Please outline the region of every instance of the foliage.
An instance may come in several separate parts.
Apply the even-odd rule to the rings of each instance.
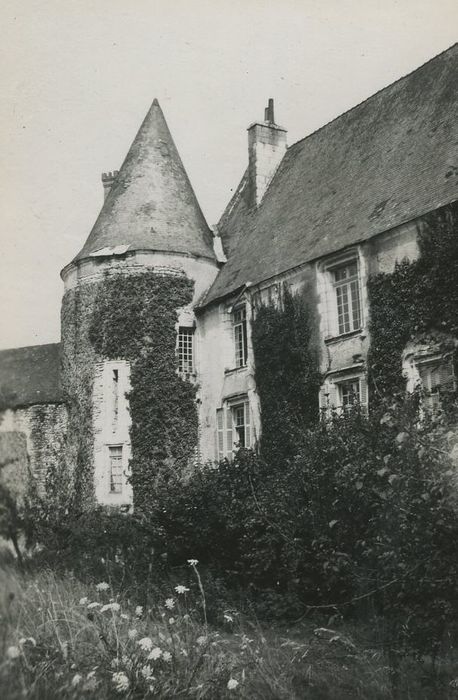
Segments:
[[[72,577],[60,577],[48,572],[20,577],[9,569],[0,570],[2,635],[0,642],[0,682],[3,697],[13,700],[96,698],[168,698],[225,699],[235,697],[252,700],[341,700],[357,698],[364,700],[387,700],[392,697],[386,657],[378,645],[377,630],[338,625],[331,629],[304,622],[290,630],[263,628],[231,610],[218,609],[218,627],[210,627],[201,621],[199,610],[202,593],[194,576],[198,567],[188,567],[190,578],[185,584],[172,584],[163,592],[152,589],[146,605],[139,605],[135,596],[120,593],[108,577],[85,585]],[[407,662],[402,663],[402,697],[420,700],[453,697],[453,682],[458,670],[453,651],[435,687],[429,688],[421,683],[426,668]]]
[[[320,383],[320,376],[318,368],[318,352],[313,343],[314,320],[306,300],[306,291],[293,296],[285,284],[281,306],[262,305],[252,323],[252,338],[255,362],[255,376],[257,389],[260,399],[263,430],[261,441],[262,454],[273,464],[294,455],[299,438],[305,429],[318,420],[318,394]]]
[[[376,402],[383,397],[389,397],[404,391],[405,385],[401,371],[401,355],[408,341],[420,337],[426,333],[433,335],[437,333],[458,338],[458,202],[448,207],[425,216],[419,234],[420,258],[413,262],[404,261],[397,264],[392,274],[379,274],[369,279],[368,286],[370,309],[370,335],[371,341],[368,360],[371,400]]]
[[[177,374],[176,343],[177,310],[192,301],[193,283],[183,275],[159,275],[150,271],[130,276],[116,275],[107,278],[99,285],[89,329],[89,339],[99,356],[110,359],[128,359],[131,364],[131,390],[129,398],[132,425],[130,430],[132,451],[131,465],[135,507],[141,510],[151,509],[159,496],[161,482],[186,469],[195,452],[197,444],[197,414],[195,402],[196,388]]]
[[[55,473],[49,475],[47,486],[56,504],[56,521],[68,510],[78,510],[94,506],[93,423],[92,398],[95,364],[98,358],[88,339],[88,329],[93,308],[97,284],[87,284],[66,291],[63,298],[61,312],[62,348],[62,386],[68,417],[64,459]],[[52,511],[48,514],[54,518]]]

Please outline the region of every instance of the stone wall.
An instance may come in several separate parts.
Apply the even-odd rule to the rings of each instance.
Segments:
[[[47,480],[54,471],[60,469],[64,458],[64,448],[67,426],[67,416],[66,407],[62,404],[42,404],[6,410],[0,415],[0,440],[2,454],[6,458],[8,454],[14,461],[15,468],[21,475],[22,485],[25,489],[27,482],[26,475],[30,473],[35,479],[40,494],[45,495]]]

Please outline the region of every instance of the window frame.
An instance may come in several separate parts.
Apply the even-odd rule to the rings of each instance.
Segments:
[[[216,452],[218,461],[225,459],[232,461],[234,454],[240,449],[250,449],[252,446],[251,409],[249,400],[247,396],[225,401],[221,407],[216,410]],[[235,434],[239,435],[239,429],[243,429],[243,444],[235,440]],[[243,423],[237,423],[237,413],[243,408]]]
[[[338,339],[363,333],[365,324],[367,299],[367,295],[363,282],[365,278],[366,263],[359,248],[354,248],[317,262],[317,274],[321,331],[326,343]],[[348,325],[339,310],[339,296],[338,289],[347,290],[342,298],[348,309]],[[336,273],[340,270],[351,268],[352,264],[356,266],[355,274],[336,280]]]
[[[107,444],[108,466],[108,475],[109,493],[112,495],[122,495],[125,490],[126,480],[124,460],[125,452],[123,443]],[[113,488],[114,481],[113,480],[113,464],[112,457],[114,456],[111,451],[120,449],[119,458],[120,456],[120,472],[115,476],[118,476],[117,484],[120,488]]]
[[[231,311],[232,319],[233,346],[234,350],[234,365],[236,369],[241,369],[247,366],[248,360],[248,334],[247,311],[247,307],[246,303],[236,305]],[[237,319],[237,315],[241,314],[240,320]]]
[[[177,353],[178,371],[180,375],[187,377],[194,376],[195,372],[195,328],[192,326],[179,326],[177,334]],[[185,338],[188,338],[188,347],[186,347]],[[186,368],[186,355],[187,357],[188,366]],[[189,354],[190,356],[190,365],[189,362]],[[189,344],[190,346],[190,354],[189,351]]]
[[[438,353],[430,354],[415,354],[412,359],[413,366],[418,376],[416,382],[416,386],[420,388],[422,392],[422,410],[427,412],[433,416],[437,416],[442,409],[442,399],[445,393],[456,392],[458,380],[455,365],[453,352],[449,352],[445,354]],[[425,386],[424,377],[425,370],[430,372],[433,370],[438,370],[439,374],[448,377],[448,381],[431,386]],[[452,384],[453,386],[447,389],[447,384]],[[431,373],[428,378],[431,379]]]
[[[357,408],[366,415],[369,409],[368,386],[366,373],[363,367],[358,370],[339,372],[327,377],[320,388],[319,397],[320,414],[322,418],[330,418],[332,414],[339,415],[347,414]],[[344,398],[343,389],[345,385],[353,384],[358,382],[358,400],[350,403],[344,404]]]

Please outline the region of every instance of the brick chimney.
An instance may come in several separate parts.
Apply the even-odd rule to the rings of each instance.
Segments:
[[[276,124],[274,118],[274,102],[271,97],[266,108],[263,122],[255,122],[248,129],[249,171],[250,197],[252,206],[259,205],[276,170],[282,159],[287,147],[286,140],[287,130]]]
[[[119,171],[116,170],[112,172],[102,173],[101,178],[104,190],[104,200],[106,199],[110,191],[114,181]]]

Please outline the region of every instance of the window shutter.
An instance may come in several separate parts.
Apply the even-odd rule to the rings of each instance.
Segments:
[[[218,461],[224,460],[224,417],[223,408],[216,410],[217,420],[217,455]]]
[[[455,382],[455,376],[454,374],[452,358],[446,357],[440,367],[440,387],[445,391],[453,391]]]
[[[226,457],[230,460],[232,460],[233,452],[232,453],[233,444],[233,440],[232,433],[233,435],[232,424],[232,412],[230,407],[226,407]]]
[[[360,377],[360,404],[363,412],[367,414],[368,408],[368,390],[367,379],[365,375]]]
[[[251,441],[250,418],[250,405],[248,400],[244,405],[245,421],[245,447],[250,449],[251,445]]]

